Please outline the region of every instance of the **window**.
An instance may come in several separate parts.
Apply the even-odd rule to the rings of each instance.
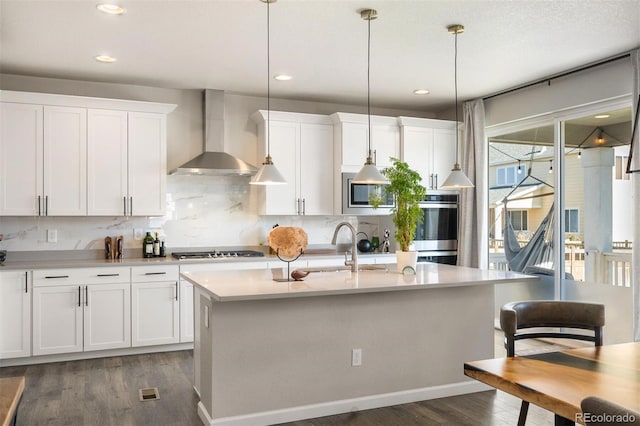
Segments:
[[[517,166],[513,166],[501,167],[496,169],[496,186],[512,186],[518,183],[523,180],[526,176],[525,172],[524,174],[525,166],[523,165]],[[518,173],[518,168],[520,168],[520,173]]]
[[[517,231],[524,231],[528,230],[528,216],[526,210],[513,210],[508,212],[508,217],[511,223],[514,230]]]
[[[579,233],[579,213],[578,209],[565,209],[565,232],[570,233]]]
[[[616,180],[630,180],[630,174],[626,174],[626,167],[628,160],[628,156],[615,156],[615,176]]]

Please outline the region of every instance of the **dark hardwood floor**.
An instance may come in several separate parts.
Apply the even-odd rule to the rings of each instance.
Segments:
[[[0,368],[0,377],[25,375],[26,386],[18,414],[17,426],[107,425],[111,426],[174,425],[201,425],[197,412],[198,397],[192,387],[193,364],[192,351],[162,353]],[[516,425],[520,404],[519,400],[503,392],[488,391],[472,394],[425,401],[288,423],[285,426],[335,426],[339,425],[362,426],[448,425]],[[528,426],[553,425],[553,414],[531,405],[527,421]],[[155,401],[139,401],[138,389],[158,387],[160,399]],[[501,334],[496,333],[496,356],[501,356]]]

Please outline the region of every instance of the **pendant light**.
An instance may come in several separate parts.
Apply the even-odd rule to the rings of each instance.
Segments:
[[[267,4],[267,123],[266,127],[267,153],[265,160],[256,174],[250,182],[250,184],[257,185],[275,185],[286,184],[287,182],[275,166],[270,155],[270,69],[270,20],[269,7],[270,3],[274,3],[278,0],[259,0],[262,2]]]
[[[452,25],[446,28],[449,33],[454,35],[455,39],[454,62],[454,74],[455,96],[455,114],[456,130],[455,134],[456,138],[456,161],[451,172],[451,173],[440,188],[443,189],[458,189],[475,187],[474,185],[461,169],[458,157],[458,140],[459,136],[458,107],[457,80],[457,36],[464,32],[464,26],[460,25]]]
[[[367,137],[368,141],[368,154],[364,165],[362,168],[352,181],[354,183],[377,184],[383,184],[388,182],[381,174],[373,161],[371,145],[371,118],[370,95],[370,57],[371,33],[370,29],[371,21],[377,18],[377,11],[373,9],[365,9],[360,12],[360,17],[368,22],[368,32],[367,71],[367,95],[368,133]]]

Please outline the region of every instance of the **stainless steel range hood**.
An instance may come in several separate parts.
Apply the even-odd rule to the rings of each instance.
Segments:
[[[204,108],[204,152],[170,172],[169,174],[188,175],[231,176],[252,176],[257,172],[257,168],[224,151],[224,120],[225,108],[223,91],[205,89],[203,102]]]

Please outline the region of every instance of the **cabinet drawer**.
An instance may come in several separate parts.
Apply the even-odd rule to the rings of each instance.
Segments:
[[[77,284],[81,282],[83,277],[82,269],[47,269],[45,270],[35,270],[33,273],[33,286],[38,287],[56,285],[62,285]]]
[[[179,269],[178,265],[167,265],[163,266],[153,266],[131,267],[131,282],[147,282],[170,281],[177,281],[179,276]]]
[[[84,275],[82,284],[119,283],[126,283],[130,282],[130,267],[110,267],[108,268],[103,268],[87,269],[83,270],[85,277]]]

